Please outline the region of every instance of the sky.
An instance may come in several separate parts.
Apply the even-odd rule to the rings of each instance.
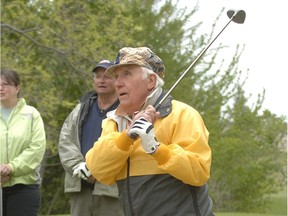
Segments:
[[[222,8],[225,8],[224,12],[221,14],[214,31],[215,36],[222,30],[229,20],[226,12],[231,9],[236,10],[244,10],[246,13],[246,18],[244,24],[237,24],[232,21],[211,46],[209,49],[221,43],[230,47],[224,52],[220,54],[224,56],[234,55],[237,44],[245,45],[245,49],[240,58],[238,65],[239,69],[244,72],[243,76],[249,75],[243,88],[247,95],[252,95],[250,101],[252,107],[257,98],[257,94],[261,93],[265,88],[265,99],[263,103],[263,108],[269,110],[278,116],[284,115],[288,117],[288,71],[286,63],[288,60],[288,53],[287,8],[285,0],[264,1],[256,0],[199,0],[199,9],[192,17],[191,24],[202,21],[201,32],[209,34],[212,32],[212,25],[216,18],[220,13]],[[198,1],[187,0],[180,0],[179,6],[183,5],[192,8]],[[246,72],[249,68],[248,75]]]

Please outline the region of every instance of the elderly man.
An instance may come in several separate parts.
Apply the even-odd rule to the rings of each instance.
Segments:
[[[120,103],[116,110],[109,112],[106,119],[102,122],[103,131],[100,138],[88,152],[86,156],[87,166],[93,176],[99,181],[106,184],[112,184],[116,182],[119,190],[119,196],[125,215],[139,215],[143,216],[160,215],[182,216],[187,215],[195,216],[202,215],[208,216],[212,215],[212,201],[208,195],[207,182],[210,176],[211,156],[211,150],[208,144],[208,132],[200,115],[196,110],[184,103],[174,100],[169,96],[161,105],[158,110],[154,108],[165,94],[162,89],[165,69],[161,59],[146,47],[124,47],[118,53],[115,65],[108,68],[105,73],[115,78],[115,87]]]
[[[85,157],[86,152],[90,149],[101,134],[101,126],[102,120],[106,118],[106,113],[116,108],[119,103],[115,90],[114,85],[115,80],[105,74],[106,69],[115,63],[108,60],[102,60],[96,65],[92,71],[93,77],[92,81],[94,89],[81,97],[79,102],[68,116],[63,124],[59,139],[59,154],[62,165],[65,170],[65,191],[70,197],[71,202],[70,211],[70,216],[94,216],[98,215],[105,216],[122,216],[123,212],[118,197],[118,192],[116,184],[109,186],[100,183],[92,176],[86,168]]]

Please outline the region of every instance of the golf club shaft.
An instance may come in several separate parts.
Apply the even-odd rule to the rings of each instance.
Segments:
[[[184,72],[178,79],[174,84],[168,91],[164,96],[158,103],[155,107],[156,110],[158,110],[158,109],[165,100],[175,88],[184,77],[189,71],[197,62],[207,50],[214,42],[218,37],[225,29],[230,23],[236,15],[237,15],[238,11],[235,11],[234,15],[231,17],[229,21],[224,27],[216,36],[201,52],[196,58]]]
[[[165,100],[175,88],[184,77],[189,71],[196,63],[202,56],[206,51],[214,42],[218,37],[226,28],[230,23],[232,21],[236,22],[237,23],[244,23],[245,18],[246,14],[245,11],[241,10],[236,11],[230,10],[227,13],[227,14],[230,19],[229,21],[216,36],[202,51],[197,57],[189,66],[168,91],[164,96],[158,103],[155,107],[156,110],[160,109],[159,108]],[[137,139],[139,137],[138,134],[134,133],[129,136],[133,139]]]

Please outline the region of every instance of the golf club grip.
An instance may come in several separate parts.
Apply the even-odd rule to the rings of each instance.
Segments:
[[[131,133],[130,135],[130,139],[131,138],[135,140],[140,136],[136,133]],[[153,125],[150,125],[147,129],[146,133],[149,133],[150,131],[153,127]]]
[[[136,133],[131,133],[130,135],[130,139],[131,138],[135,140],[140,136]]]
[[[159,103],[154,107],[156,111],[160,108],[161,104]]]

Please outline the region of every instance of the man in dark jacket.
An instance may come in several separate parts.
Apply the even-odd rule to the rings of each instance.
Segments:
[[[118,199],[118,191],[116,185],[108,186],[102,184],[95,179],[86,168],[85,156],[87,152],[93,145],[100,135],[102,130],[101,126],[102,120],[106,118],[106,113],[114,109],[118,106],[119,102],[116,95],[114,85],[114,78],[105,75],[105,70],[114,63],[107,60],[103,60],[97,64],[92,71],[93,75],[93,83],[95,91],[90,92],[81,97],[80,101],[67,118],[64,123],[60,134],[59,145],[59,155],[63,166],[66,172],[65,179],[65,193],[69,194],[71,198],[71,205],[70,214],[73,216],[94,216],[98,215],[105,216],[117,216],[124,215]]]

